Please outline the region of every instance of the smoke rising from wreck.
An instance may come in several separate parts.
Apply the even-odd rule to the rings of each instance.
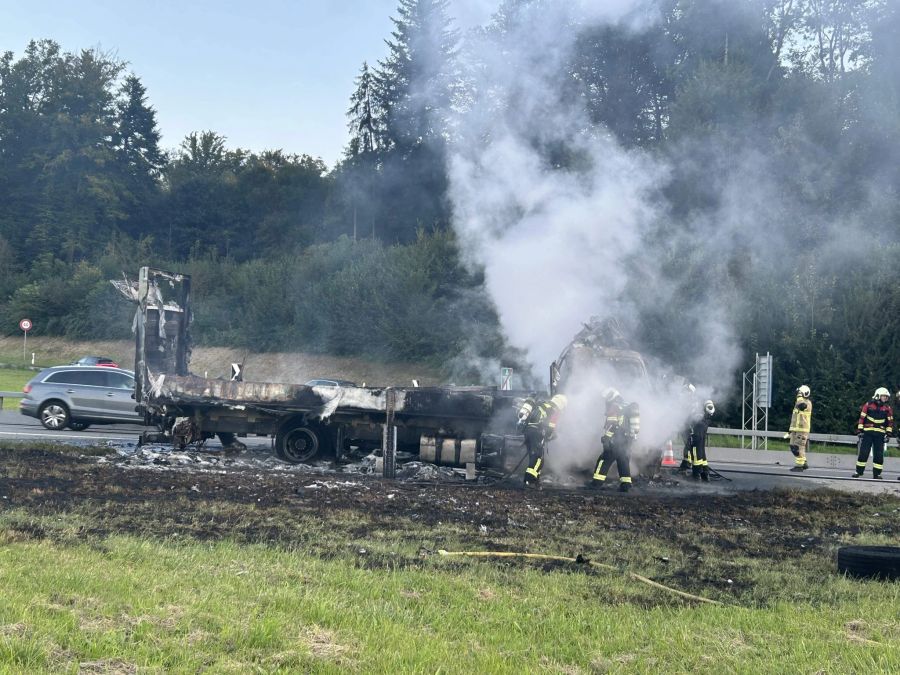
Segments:
[[[616,320],[628,330],[635,329],[640,308],[626,291],[638,275],[649,292],[642,299],[674,297],[677,293],[660,269],[642,259],[646,238],[665,214],[659,192],[670,171],[664,163],[641,151],[624,149],[611,134],[590,124],[580,99],[571,95],[560,78],[579,32],[597,22],[648,20],[637,2],[622,2],[588,13],[567,11],[566,3],[526,6],[502,34],[491,31],[471,41],[468,51],[477,66],[474,90],[481,93],[455,121],[459,137],[450,157],[450,191],[456,228],[466,260],[484,268],[486,288],[494,301],[507,339],[525,352],[539,382],[546,382],[548,366],[591,316]],[[641,445],[658,446],[682,426],[687,415],[678,379],[668,386],[656,377],[673,374],[668,366],[658,364],[651,377],[602,368],[575,376],[564,385],[572,405],[566,416],[577,423],[562,426],[560,447],[566,448],[566,463],[582,471],[597,455],[603,419],[602,391],[612,385],[644,408]],[[696,307],[707,323],[703,341],[693,346],[710,382],[728,383],[737,364],[738,351],[727,319],[714,308]],[[712,394],[710,384],[697,393],[704,398]]]

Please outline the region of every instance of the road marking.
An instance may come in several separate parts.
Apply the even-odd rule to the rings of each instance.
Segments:
[[[15,432],[0,431],[0,435],[19,436],[27,436],[41,438],[57,438],[79,440],[122,440],[126,441],[135,440],[135,436],[127,437],[94,436],[96,437],[80,435],[78,436],[70,434],[59,434],[37,433]]]

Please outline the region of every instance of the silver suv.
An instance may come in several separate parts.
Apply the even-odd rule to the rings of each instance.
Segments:
[[[44,369],[23,387],[25,395],[18,406],[21,414],[39,419],[44,427],[51,430],[61,430],[67,427],[76,431],[85,430],[90,424],[142,423],[144,418],[135,411],[134,388],[134,374],[130,371],[110,367],[82,366],[69,365]]]

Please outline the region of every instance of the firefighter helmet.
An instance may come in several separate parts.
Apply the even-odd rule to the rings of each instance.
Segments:
[[[604,398],[607,402],[611,402],[617,400],[615,399],[621,398],[621,394],[615,388],[609,387],[604,392]]]
[[[715,406],[713,400],[706,400],[704,406],[705,413],[711,416],[715,413]]]
[[[568,401],[566,396],[562,394],[555,394],[549,401],[556,406],[560,410],[565,409]]]
[[[810,388],[806,385],[801,385],[797,390],[797,394],[805,398],[809,398],[811,392]]]
[[[879,387],[875,392],[873,396],[874,399],[878,399],[883,396],[890,398],[890,394],[888,390],[884,387]]]

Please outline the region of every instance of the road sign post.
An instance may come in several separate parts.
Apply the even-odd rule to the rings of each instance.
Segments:
[[[33,327],[32,321],[26,318],[20,319],[19,326],[24,333],[23,342],[23,362],[27,360],[27,334],[29,330]]]

